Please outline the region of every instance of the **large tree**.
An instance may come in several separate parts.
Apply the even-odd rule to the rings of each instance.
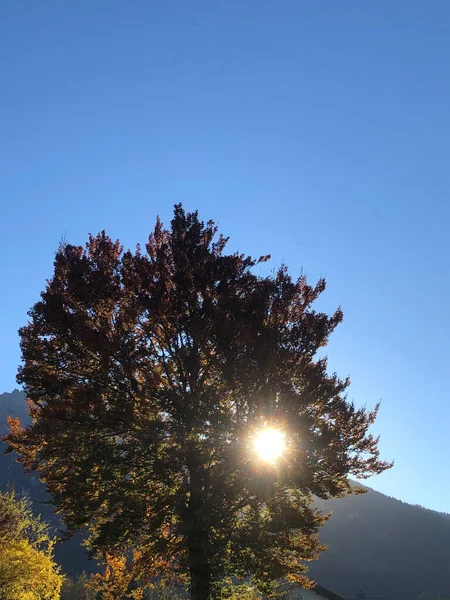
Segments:
[[[8,441],[29,469],[37,469],[70,530],[88,526],[92,552],[135,552],[134,571],[143,582],[156,575],[189,579],[192,598],[203,600],[213,595],[225,574],[252,578],[263,591],[280,578],[305,581],[306,561],[317,557],[321,549],[316,533],[325,518],[310,505],[313,494],[325,499],[350,492],[349,476],[365,478],[390,466],[379,458],[377,440],[368,432],[378,412],[355,407],[345,396],[349,381],[327,372],[327,358],[316,356],[343,317],[340,308],[331,316],[315,311],[312,305],[325,288],[325,280],[309,286],[304,276],[294,281],[284,266],[272,275],[261,275],[267,256],[255,260],[240,253],[225,254],[226,241],[213,222],[204,223],[177,204],[169,231],[158,220],[144,251],[126,251],[103,232],[89,240],[85,248],[64,243],[56,253],[53,276],[29,314],[30,322],[20,330],[23,361],[18,377],[29,399],[33,425],[23,429],[13,420]],[[254,445],[261,430],[277,432],[265,441],[285,445],[277,459]]]

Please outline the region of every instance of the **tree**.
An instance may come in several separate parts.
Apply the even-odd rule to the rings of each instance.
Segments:
[[[314,310],[312,305],[325,288],[324,279],[311,287],[304,276],[294,281],[283,265],[274,275],[256,275],[253,268],[267,261],[267,256],[255,260],[240,253],[224,254],[228,239],[218,234],[214,222],[202,223],[196,213],[187,213],[177,204],[169,231],[158,220],[144,251],[125,251],[103,232],[89,240],[85,248],[64,243],[56,253],[53,276],[29,314],[30,322],[20,330],[23,361],[18,377],[30,401],[33,424],[25,429],[12,419],[7,440],[29,469],[37,469],[70,530],[88,526],[93,554],[139,551],[133,567],[136,578],[146,584],[156,576],[189,580],[192,599],[201,600],[220,594],[220,583],[225,576],[251,577],[260,590],[267,592],[278,578],[307,582],[305,561],[316,559],[321,549],[316,533],[327,517],[311,508],[312,494],[324,498],[350,493],[349,475],[364,478],[391,466],[380,459],[376,439],[368,432],[378,412],[355,407],[345,396],[349,381],[327,372],[327,360],[316,356],[343,317],[340,309],[330,316]],[[286,450],[278,461],[262,461],[254,452],[255,435],[264,428],[279,430],[285,437]]]
[[[143,600],[144,589],[140,586],[136,585],[133,565],[128,564],[127,557],[117,552],[106,556],[106,564],[104,572],[91,575],[90,588],[100,594],[101,600],[115,600],[118,598],[125,600]]]
[[[59,600],[62,577],[57,566],[53,560],[53,542],[48,532],[47,526],[38,518],[33,516],[29,503],[26,499],[19,499],[12,492],[8,493],[0,493],[0,600]]]
[[[84,571],[83,571],[75,581],[65,578],[61,591],[61,600],[96,600],[97,596],[95,590],[91,587],[89,579]]]

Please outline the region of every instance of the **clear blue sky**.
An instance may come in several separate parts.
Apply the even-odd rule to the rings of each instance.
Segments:
[[[0,3],[1,88],[0,209],[1,268],[0,321],[0,392],[13,389],[19,356],[17,331],[52,271],[53,254],[62,236],[77,244],[103,228],[129,246],[145,241],[158,213],[167,223],[174,203],[182,201],[188,209],[198,208],[205,219],[214,218],[231,238],[230,247],[253,254],[272,253],[274,266],[285,260],[294,274],[303,269],[312,280],[325,275],[329,287],[320,306],[332,311],[340,303],[347,317],[329,346],[330,368],[352,378],[351,398],[370,405],[383,401],[378,424],[383,456],[396,459],[395,469],[369,482],[377,489],[403,500],[450,512],[448,429],[449,425],[450,243],[450,1],[424,1],[219,0],[189,1],[78,0],[74,2],[24,0]]]

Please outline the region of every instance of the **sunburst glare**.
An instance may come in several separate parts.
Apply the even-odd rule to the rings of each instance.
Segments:
[[[285,434],[281,431],[271,428],[267,428],[256,435],[254,439],[254,448],[259,457],[263,460],[269,462],[273,462],[281,456],[285,448]]]

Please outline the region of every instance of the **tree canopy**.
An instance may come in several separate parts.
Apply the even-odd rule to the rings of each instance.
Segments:
[[[98,597],[96,592],[92,585],[92,580],[90,580],[85,572],[82,572],[75,580],[71,580],[67,576],[64,580],[61,590],[61,600],[97,600]]]
[[[53,543],[46,525],[39,519],[32,514],[29,502],[25,499],[20,499],[11,493],[0,493],[0,599],[5,600],[59,600],[62,578],[59,569],[53,560]]]
[[[135,552],[134,576],[145,583],[156,576],[190,580],[192,598],[203,600],[215,594],[224,576],[251,577],[261,590],[270,592],[270,584],[281,578],[305,582],[306,561],[315,559],[322,549],[315,534],[326,518],[310,506],[313,494],[323,499],[349,493],[348,476],[364,478],[391,466],[380,459],[376,440],[369,431],[378,411],[358,408],[345,396],[349,381],[327,371],[327,358],[316,356],[343,317],[341,309],[330,315],[315,311],[313,304],[326,287],[323,279],[311,287],[303,275],[294,281],[285,266],[266,276],[255,274],[255,267],[269,260],[266,255],[256,259],[237,253],[225,254],[227,241],[211,220],[206,224],[177,204],[169,230],[158,220],[144,250],[126,251],[103,232],[90,238],[85,247],[63,243],[56,253],[53,276],[29,314],[30,322],[20,330],[23,361],[18,378],[28,395],[33,424],[25,429],[11,419],[8,442],[29,469],[37,469],[70,529],[89,527],[91,549],[96,555]],[[265,427],[284,432],[285,448],[278,460],[264,461],[255,453],[254,438]]]

